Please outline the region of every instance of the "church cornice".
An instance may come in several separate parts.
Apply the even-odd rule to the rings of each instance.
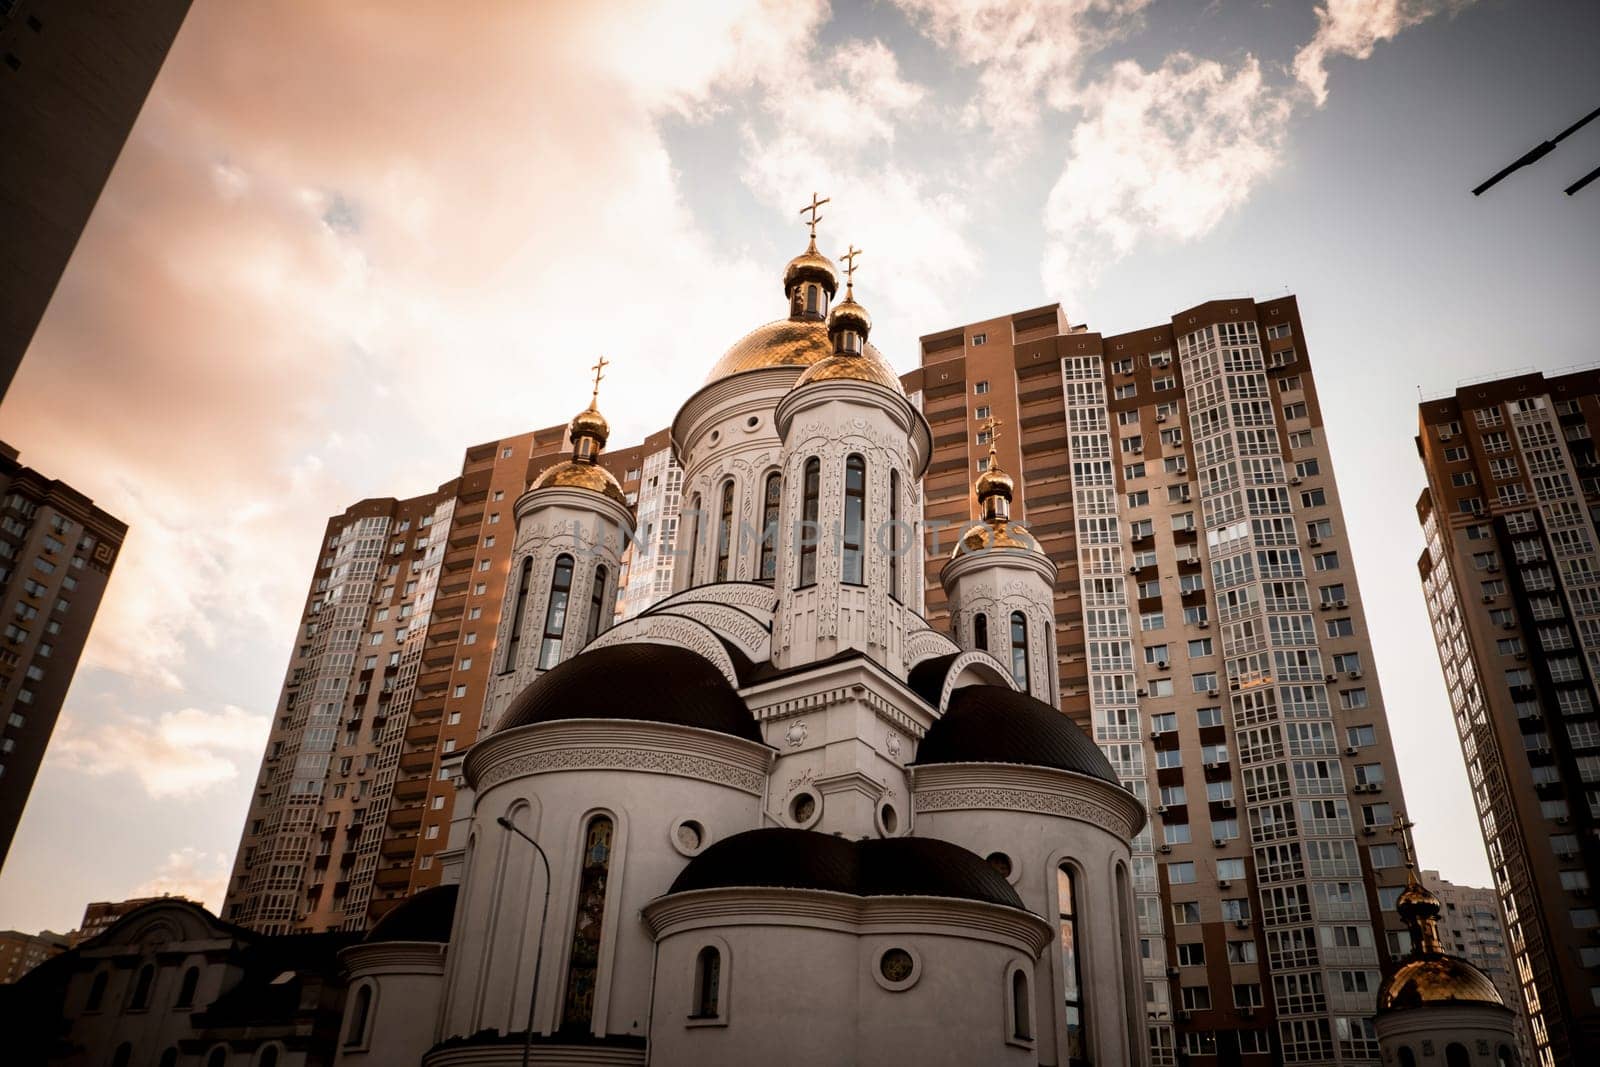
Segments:
[[[994,764],[939,764],[910,767],[913,808],[916,813],[962,810],[1024,811],[1077,820],[1095,825],[1129,842],[1148,821],[1143,805],[1125,789],[1086,775],[1050,768],[998,763]]]
[[[741,693],[758,722],[775,722],[815,713],[832,706],[854,701],[868,707],[880,720],[916,739],[923,737],[934,719],[932,711],[915,693],[869,658],[859,657],[842,663],[820,664],[813,669],[797,671],[773,682],[747,688]]]

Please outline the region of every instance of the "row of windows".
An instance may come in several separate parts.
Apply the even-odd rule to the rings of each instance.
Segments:
[[[566,626],[575,565],[573,556],[563,553],[556,558],[541,636],[537,664],[540,670],[550,669],[559,662]],[[516,669],[522,640],[528,596],[531,588],[533,560],[531,556],[524,559],[520,568],[511,626],[501,672],[510,673]],[[585,641],[592,641],[599,634],[602,621],[610,613],[605,610],[605,596],[609,570],[605,563],[596,565],[593,575]],[[470,668],[470,660],[463,660],[462,669]]]

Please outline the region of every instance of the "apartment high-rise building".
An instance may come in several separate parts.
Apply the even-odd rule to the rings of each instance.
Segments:
[[[1491,978],[1504,1001],[1518,1016],[1519,1037],[1526,1043],[1527,1037],[1519,981],[1514,969],[1496,892],[1493,888],[1460,886],[1443,879],[1438,871],[1424,870],[1419,873],[1419,882],[1440,901],[1442,912],[1438,930],[1445,953],[1467,960]],[[1525,1056],[1531,1051],[1531,1046],[1523,1051]]]
[[[7,854],[127,530],[126,525],[99,508],[84,494],[19,463],[17,451],[0,441],[0,614],[4,631],[0,646],[0,866]]]
[[[224,918],[266,933],[364,929],[400,900],[439,881],[434,855],[444,847],[453,807],[458,759],[479,735],[515,527],[514,504],[530,482],[567,447],[565,424],[469,448],[458,477],[417,498],[364,500],[328,522],[223,908]],[[634,503],[672,530],[678,504],[676,465],[662,460],[663,432],[639,446],[606,452],[604,459]],[[669,560],[639,559],[636,544],[631,580],[653,589]],[[621,600],[639,601],[627,586]]]
[[[28,934],[13,930],[0,931],[0,984],[14,983],[43,962],[67,950],[71,946],[68,936],[46,931],[36,934]]]
[[[1418,446],[1429,484],[1416,505],[1427,544],[1418,565],[1506,931],[1535,1054],[1540,1064],[1586,1064],[1600,1059],[1600,911],[1590,894],[1600,881],[1600,722],[1596,679],[1600,664],[1600,559],[1596,550],[1596,510],[1600,505],[1600,469],[1593,438],[1600,421],[1600,373],[1592,370],[1549,377],[1534,373],[1465,385],[1452,396],[1420,404]]]
[[[1135,842],[1135,887],[1154,1064],[1188,1063],[1376,1063],[1374,999],[1383,967],[1409,945],[1394,906],[1406,873],[1390,827],[1404,805],[1298,307],[1287,297],[1262,303],[1246,299],[1205,303],[1144,330],[1107,337],[1070,324],[1057,304],[923,336],[921,366],[904,380],[932,426],[935,452],[924,484],[924,516],[932,531],[927,566],[928,616],[937,622],[946,612],[936,575],[951,547],[938,530],[958,528],[972,516],[971,478],[987,460],[991,417],[999,421],[1001,466],[1020,475],[1015,509],[1060,569],[1054,595],[1062,710],[1095,736],[1128,788],[1148,804],[1153,821]]]
[[[192,0],[76,0],[66,3],[37,0],[0,0],[0,146],[0,233],[6,234],[0,273],[0,397],[6,391],[189,8]]]

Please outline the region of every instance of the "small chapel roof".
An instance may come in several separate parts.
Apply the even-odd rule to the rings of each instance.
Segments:
[[[1100,748],[1063,713],[1026,693],[998,685],[976,684],[955,689],[947,712],[933,724],[918,746],[915,765],[962,763],[1000,763],[1039,766],[1082,773],[1117,785],[1117,774]]]

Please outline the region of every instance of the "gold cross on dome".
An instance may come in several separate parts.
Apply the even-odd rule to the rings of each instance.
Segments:
[[[597,401],[599,383],[603,378],[603,370],[610,362],[602,354],[595,365],[589,368],[594,371],[594,378],[592,392],[592,403]]]
[[[1400,847],[1405,864],[1408,868],[1415,867],[1414,843],[1410,831],[1417,825],[1407,818],[1404,813],[1398,813],[1397,817],[1389,831],[1400,839]]]
[[[993,447],[1001,435],[1000,428],[1003,424],[1003,422],[991,415],[985,422],[985,429],[988,436],[989,444]]]
[[[845,272],[847,279],[847,285],[853,286],[853,275],[856,270],[855,260],[863,251],[856,248],[852,243],[846,253],[840,256],[841,261],[845,263]]]
[[[803,215],[809,214],[808,224],[810,237],[814,240],[816,233],[816,226],[822,217],[819,213],[820,206],[830,202],[831,198],[819,198],[818,194],[814,191],[811,203],[799,211]]]

